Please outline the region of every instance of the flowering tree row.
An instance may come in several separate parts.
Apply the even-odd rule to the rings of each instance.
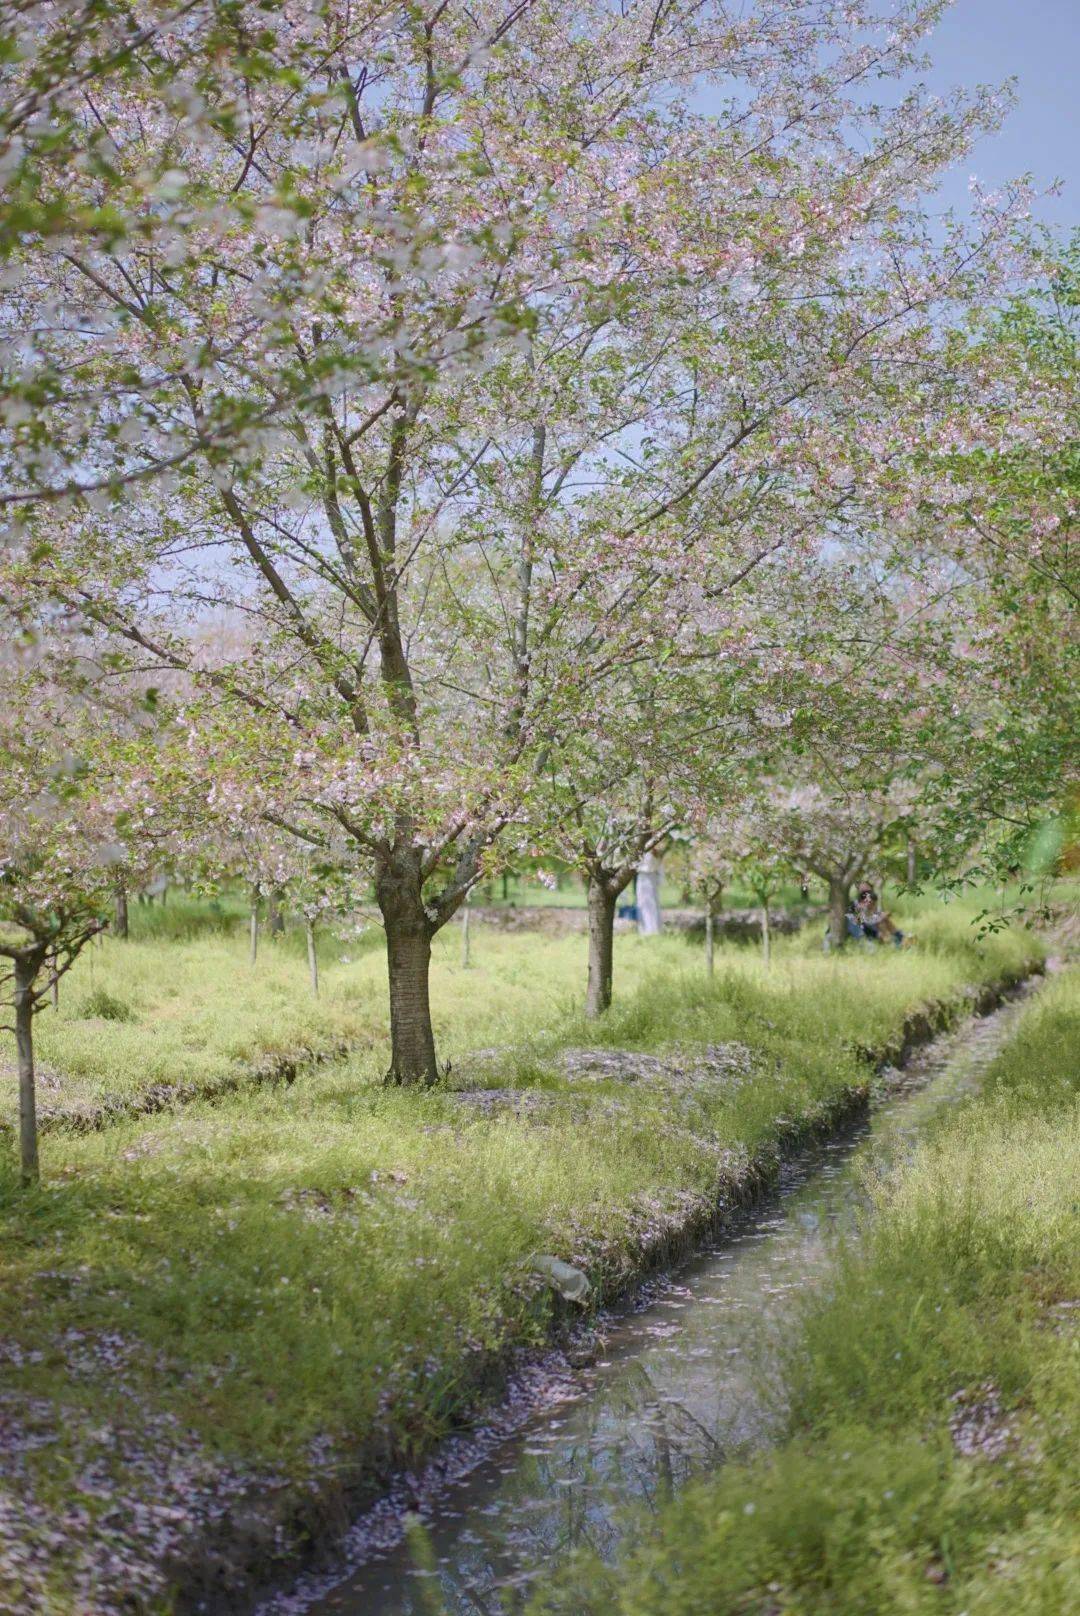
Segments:
[[[1025,367],[986,334],[983,315],[1041,269],[1023,226],[1024,194],[975,198],[970,221],[929,221],[922,197],[1003,110],[992,96],[932,98],[911,77],[937,0],[888,8],[787,0],[733,14],[722,4],[488,3],[412,8],[203,0],[96,7],[76,45],[50,10],[31,8],[3,67],[13,94],[0,137],[21,211],[0,290],[5,599],[24,627],[80,623],[117,687],[157,691],[163,736],[135,789],[168,804],[179,840],[215,840],[255,884],[264,858],[372,879],[386,935],[391,1017],[390,1082],[433,1083],[439,1070],[427,995],[431,942],[487,872],[520,848],[555,848],[585,873],[590,892],[590,1008],[610,999],[613,905],[642,856],[768,777],[808,779],[851,719],[852,680],[873,680],[894,723],[925,647],[934,645],[904,741],[916,761],[941,757],[961,662],[978,669],[982,721],[993,710],[981,638],[958,642],[955,602],[977,595],[990,627],[1005,609],[987,565],[987,512],[961,493],[976,468],[1000,464],[1019,412],[1032,445],[1054,443],[1062,367]],[[964,798],[960,768],[948,762],[941,795]],[[866,92],[884,78],[901,81],[891,107]]]

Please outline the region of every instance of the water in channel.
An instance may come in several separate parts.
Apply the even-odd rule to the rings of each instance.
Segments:
[[[840,1138],[810,1147],[786,1164],[777,1193],[747,1217],[738,1232],[688,1261],[649,1305],[609,1322],[600,1359],[576,1375],[570,1397],[539,1411],[424,1514],[425,1550],[417,1557],[405,1543],[367,1560],[332,1586],[296,1593],[276,1607],[332,1616],[504,1616],[521,1608],[530,1586],[574,1547],[587,1544],[607,1556],[615,1547],[634,1508],[647,1507],[730,1453],[768,1440],[783,1402],[777,1386],[778,1350],[798,1298],[826,1275],[834,1237],[852,1226],[862,1203],[865,1167],[885,1167],[915,1141],[933,1113],[971,1088],[1006,1039],[1019,1007],[1015,999],[984,1018],[967,1022],[917,1055],[881,1103]]]

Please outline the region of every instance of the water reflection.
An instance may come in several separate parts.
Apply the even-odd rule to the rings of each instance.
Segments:
[[[697,1256],[651,1306],[616,1321],[607,1334],[603,1358],[581,1374],[577,1398],[537,1416],[444,1498],[421,1534],[366,1565],[309,1605],[314,1612],[344,1616],[504,1616],[521,1608],[530,1584],[572,1549],[585,1545],[608,1558],[642,1508],[653,1509],[692,1475],[769,1438],[783,1412],[780,1351],[797,1299],[827,1271],[830,1247],[839,1231],[850,1230],[864,1199],[865,1174],[882,1170],[921,1130],[930,1114],[971,1086],[1003,1040],[1016,1007],[1008,1006],[924,1054],[886,1104],[841,1140],[808,1149],[785,1167],[779,1193],[730,1240]]]

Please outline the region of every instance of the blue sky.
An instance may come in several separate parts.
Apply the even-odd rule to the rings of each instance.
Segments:
[[[1042,201],[1037,212],[1048,221],[1066,230],[1080,221],[1080,0],[958,0],[927,43],[934,65],[925,82],[941,91],[953,85],[996,84],[1015,76],[1020,101],[999,135],[981,143],[961,172],[949,175],[942,192],[942,200],[963,207],[970,172],[990,186],[1029,171],[1044,185],[1057,178],[1066,182],[1062,197]]]

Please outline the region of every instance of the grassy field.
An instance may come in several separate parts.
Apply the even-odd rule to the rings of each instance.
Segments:
[[[262,937],[256,965],[250,964],[243,909],[235,899],[212,905],[174,894],[165,908],[132,906],[130,940],[104,939],[87,951],[63,983],[59,1011],[44,1010],[35,1023],[40,1107],[43,1114],[84,1110],[111,1098],[122,1102],[167,1084],[205,1092],[280,1058],[339,1051],[347,1044],[364,1076],[377,1076],[386,1064],[389,1029],[382,930],[372,921],[355,937],[319,936],[320,997],[311,996],[303,932],[292,928],[279,938]],[[584,1001],[586,942],[582,934],[507,933],[474,925],[470,968],[462,969],[460,929],[455,925],[441,931],[434,944],[432,1002],[441,1059],[454,1062],[475,1048],[564,1040]],[[678,934],[643,940],[631,933],[618,936],[616,995],[621,1002],[604,1035],[617,1041],[633,1038],[646,1001],[634,997],[647,981],[658,1004],[645,1012],[667,1036],[663,1002],[670,980],[702,966],[701,949]],[[937,952],[946,942],[956,962],[974,906],[946,910],[923,899],[919,953],[904,957],[904,979],[914,993],[934,994]],[[798,959],[800,972],[810,971],[821,940],[813,926],[804,938],[779,940],[777,987],[783,987],[785,962]],[[13,1050],[0,1049],[0,1119],[13,1120],[18,1103]],[[876,988],[871,985],[848,1026],[829,1027],[827,1035],[859,1038],[859,1027],[873,1019]],[[726,950],[727,969],[753,968],[754,951]],[[975,981],[986,961],[971,936],[965,966]],[[886,983],[895,975],[891,959],[877,974]],[[832,980],[827,962],[820,960],[821,981]]]
[[[458,1421],[503,1348],[544,1338],[554,1302],[530,1262],[548,1252],[585,1266],[599,1292],[631,1274],[647,1241],[704,1208],[791,1119],[813,1119],[868,1076],[854,1047],[888,1043],[917,1004],[950,999],[963,985],[1021,971],[1040,946],[1019,932],[975,944],[965,910],[922,915],[919,950],[823,958],[816,938],[792,939],[766,974],[752,950],[724,949],[713,982],[684,940],[619,938],[617,1008],[597,1027],[579,1019],[585,939],[479,935],[467,974],[448,943],[437,960],[435,996],[444,1052],[455,1056],[455,1081],[489,1092],[389,1092],[377,1084],[385,1025],[380,956],[373,950],[327,968],[360,1047],[351,1058],[308,1071],[291,1086],[269,1085],[82,1135],[54,1131],[45,1141],[42,1189],[20,1193],[9,1154],[0,1173],[6,1513],[0,1520],[0,1608],[62,1613],[113,1608],[170,1609],[169,1561],[198,1557],[221,1514],[295,1490],[341,1465],[377,1484],[389,1465],[415,1460]],[[151,1049],[162,1073],[194,1022],[209,1040],[201,1059],[239,1058],[231,1039],[232,992],[219,978],[244,975],[242,937],[202,935],[107,945],[67,998],[104,986],[130,1004],[137,1018],[98,1029],[110,1067],[102,1074],[83,1050],[82,1083],[135,1086],[144,1081]],[[679,1042],[685,1063],[631,1080],[563,1069],[559,1052],[569,1046],[658,1050]],[[300,949],[287,939],[262,975],[269,1003],[250,988],[251,1043],[267,1037],[282,979],[304,992]],[[60,1012],[47,1058],[82,1049],[74,1014]],[[305,1003],[305,1029],[323,1029],[336,997],[328,980],[325,998]],[[503,1049],[492,1061],[468,1063],[464,1054],[482,1044]],[[273,1535],[258,1550],[264,1564],[283,1548]]]
[[[898,1612],[958,1616],[1056,1616],[1080,1609],[1080,1533],[1075,1506],[1080,1479],[1080,969],[1075,967],[1048,986],[1026,1012],[979,1094],[946,1116],[902,1172],[876,1187],[874,1217],[862,1242],[843,1257],[832,1294],[812,1307],[790,1366],[792,1438],[775,1452],[693,1487],[643,1527],[636,1549],[615,1570],[589,1560],[534,1606],[543,1616],[720,1616],[724,1613],[885,1616]]]
[[[374,922],[346,940],[324,931],[319,938],[320,994],[311,996],[304,933],[293,928],[278,938],[262,937],[256,964],[250,963],[244,916],[238,904],[209,905],[174,896],[165,908],[132,908],[130,939],[105,937],[87,950],[63,984],[59,1012],[43,1011],[35,1026],[41,1104],[45,1112],[91,1105],[106,1096],[129,1097],[153,1085],[178,1084],[208,1088],[279,1056],[351,1047],[367,1076],[385,1067],[389,1030],[382,929]],[[472,927],[470,968],[462,969],[460,928],[452,925],[435,939],[432,981],[433,1011],[443,1059],[563,1022],[584,997],[585,938],[503,933],[480,926]],[[646,943],[630,936],[620,937],[620,989],[630,991],[658,966],[685,967],[688,947],[677,936]],[[0,1115],[13,1119],[18,1101],[13,1051],[0,1051]]]

